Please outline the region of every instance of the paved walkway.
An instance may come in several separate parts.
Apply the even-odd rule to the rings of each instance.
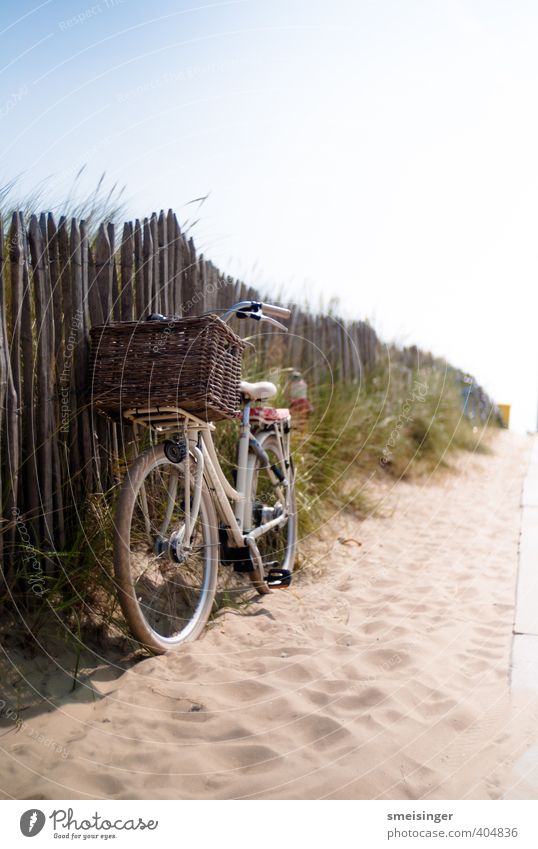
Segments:
[[[512,688],[538,689],[538,439],[534,444],[528,471],[522,493],[522,519],[519,558],[519,567],[514,630],[514,639],[512,665]]]
[[[519,563],[511,673],[511,687],[515,697],[521,693],[528,697],[534,694],[538,697],[538,437],[534,443],[529,466],[522,492],[522,517],[519,556]],[[538,745],[532,745],[516,764],[514,772],[517,783],[508,798],[538,798]]]

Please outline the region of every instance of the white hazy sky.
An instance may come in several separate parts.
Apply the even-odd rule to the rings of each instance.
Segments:
[[[370,317],[383,339],[415,343],[474,373],[498,402],[512,403],[514,427],[535,429],[538,385],[537,282],[538,276],[538,4],[521,0],[369,0],[246,0],[224,3],[128,0],[22,2],[3,0],[0,10],[0,182],[22,173],[21,191],[46,177],[55,199],[65,193],[79,167],[86,162],[85,183],[92,187],[102,172],[126,185],[129,211],[140,216],[170,205],[184,218],[190,214],[189,200],[210,193],[194,233],[198,245],[220,267],[274,292],[305,298],[316,305],[337,295],[344,316]]]

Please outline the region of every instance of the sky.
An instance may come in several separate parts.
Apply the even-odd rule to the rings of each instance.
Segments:
[[[538,5],[532,0],[368,0],[234,0],[227,2],[120,0],[2,0],[0,7],[0,185],[17,176],[21,195],[43,184],[53,203],[68,195],[81,165],[80,191],[93,188],[105,170],[109,182],[124,185],[129,218],[173,207],[181,220],[198,217],[193,233],[197,246],[222,269],[277,297],[307,301],[316,309],[337,297],[342,316],[370,319],[383,340],[418,345],[472,373],[498,403],[511,403],[513,428],[536,430],[538,403],[538,341],[537,325],[538,238]],[[199,209],[188,201],[209,195]]]

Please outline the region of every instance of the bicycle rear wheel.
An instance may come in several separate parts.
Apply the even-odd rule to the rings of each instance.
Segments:
[[[286,571],[291,574],[294,568],[297,543],[297,514],[293,468],[291,464],[287,471],[279,440],[273,432],[268,432],[257,437],[268,457],[271,466],[276,465],[286,477],[286,483],[281,485],[282,500],[276,491],[267,469],[263,467],[259,459],[256,459],[253,477],[253,526],[258,527],[285,510],[288,517],[286,523],[258,537],[258,547],[263,563],[265,572],[272,568]],[[268,590],[267,584],[261,581],[256,571],[250,574],[252,582],[259,593],[264,595]]]
[[[139,456],[130,469],[122,486],[117,506],[114,539],[114,566],[119,601],[126,620],[135,638],[144,646],[157,653],[176,649],[184,642],[197,639],[211,614],[217,584],[219,543],[216,515],[207,485],[203,482],[200,509],[191,533],[190,548],[177,559],[177,543],[184,552],[185,515],[184,480],[183,465],[170,462],[165,455],[163,445],[150,448]],[[191,457],[190,463],[194,468],[195,460]]]

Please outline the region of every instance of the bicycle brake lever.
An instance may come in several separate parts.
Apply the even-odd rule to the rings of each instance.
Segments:
[[[284,332],[288,332],[288,327],[287,327],[272,317],[261,314],[257,320],[268,322],[273,325],[284,331]]]
[[[244,307],[235,311],[235,316],[240,319],[244,319],[248,318],[257,321],[264,321],[269,323],[285,332],[288,332],[288,328],[277,320],[264,314],[261,309],[261,305],[256,302],[251,302],[249,306]],[[231,317],[232,311],[225,312],[221,318],[225,321]]]

